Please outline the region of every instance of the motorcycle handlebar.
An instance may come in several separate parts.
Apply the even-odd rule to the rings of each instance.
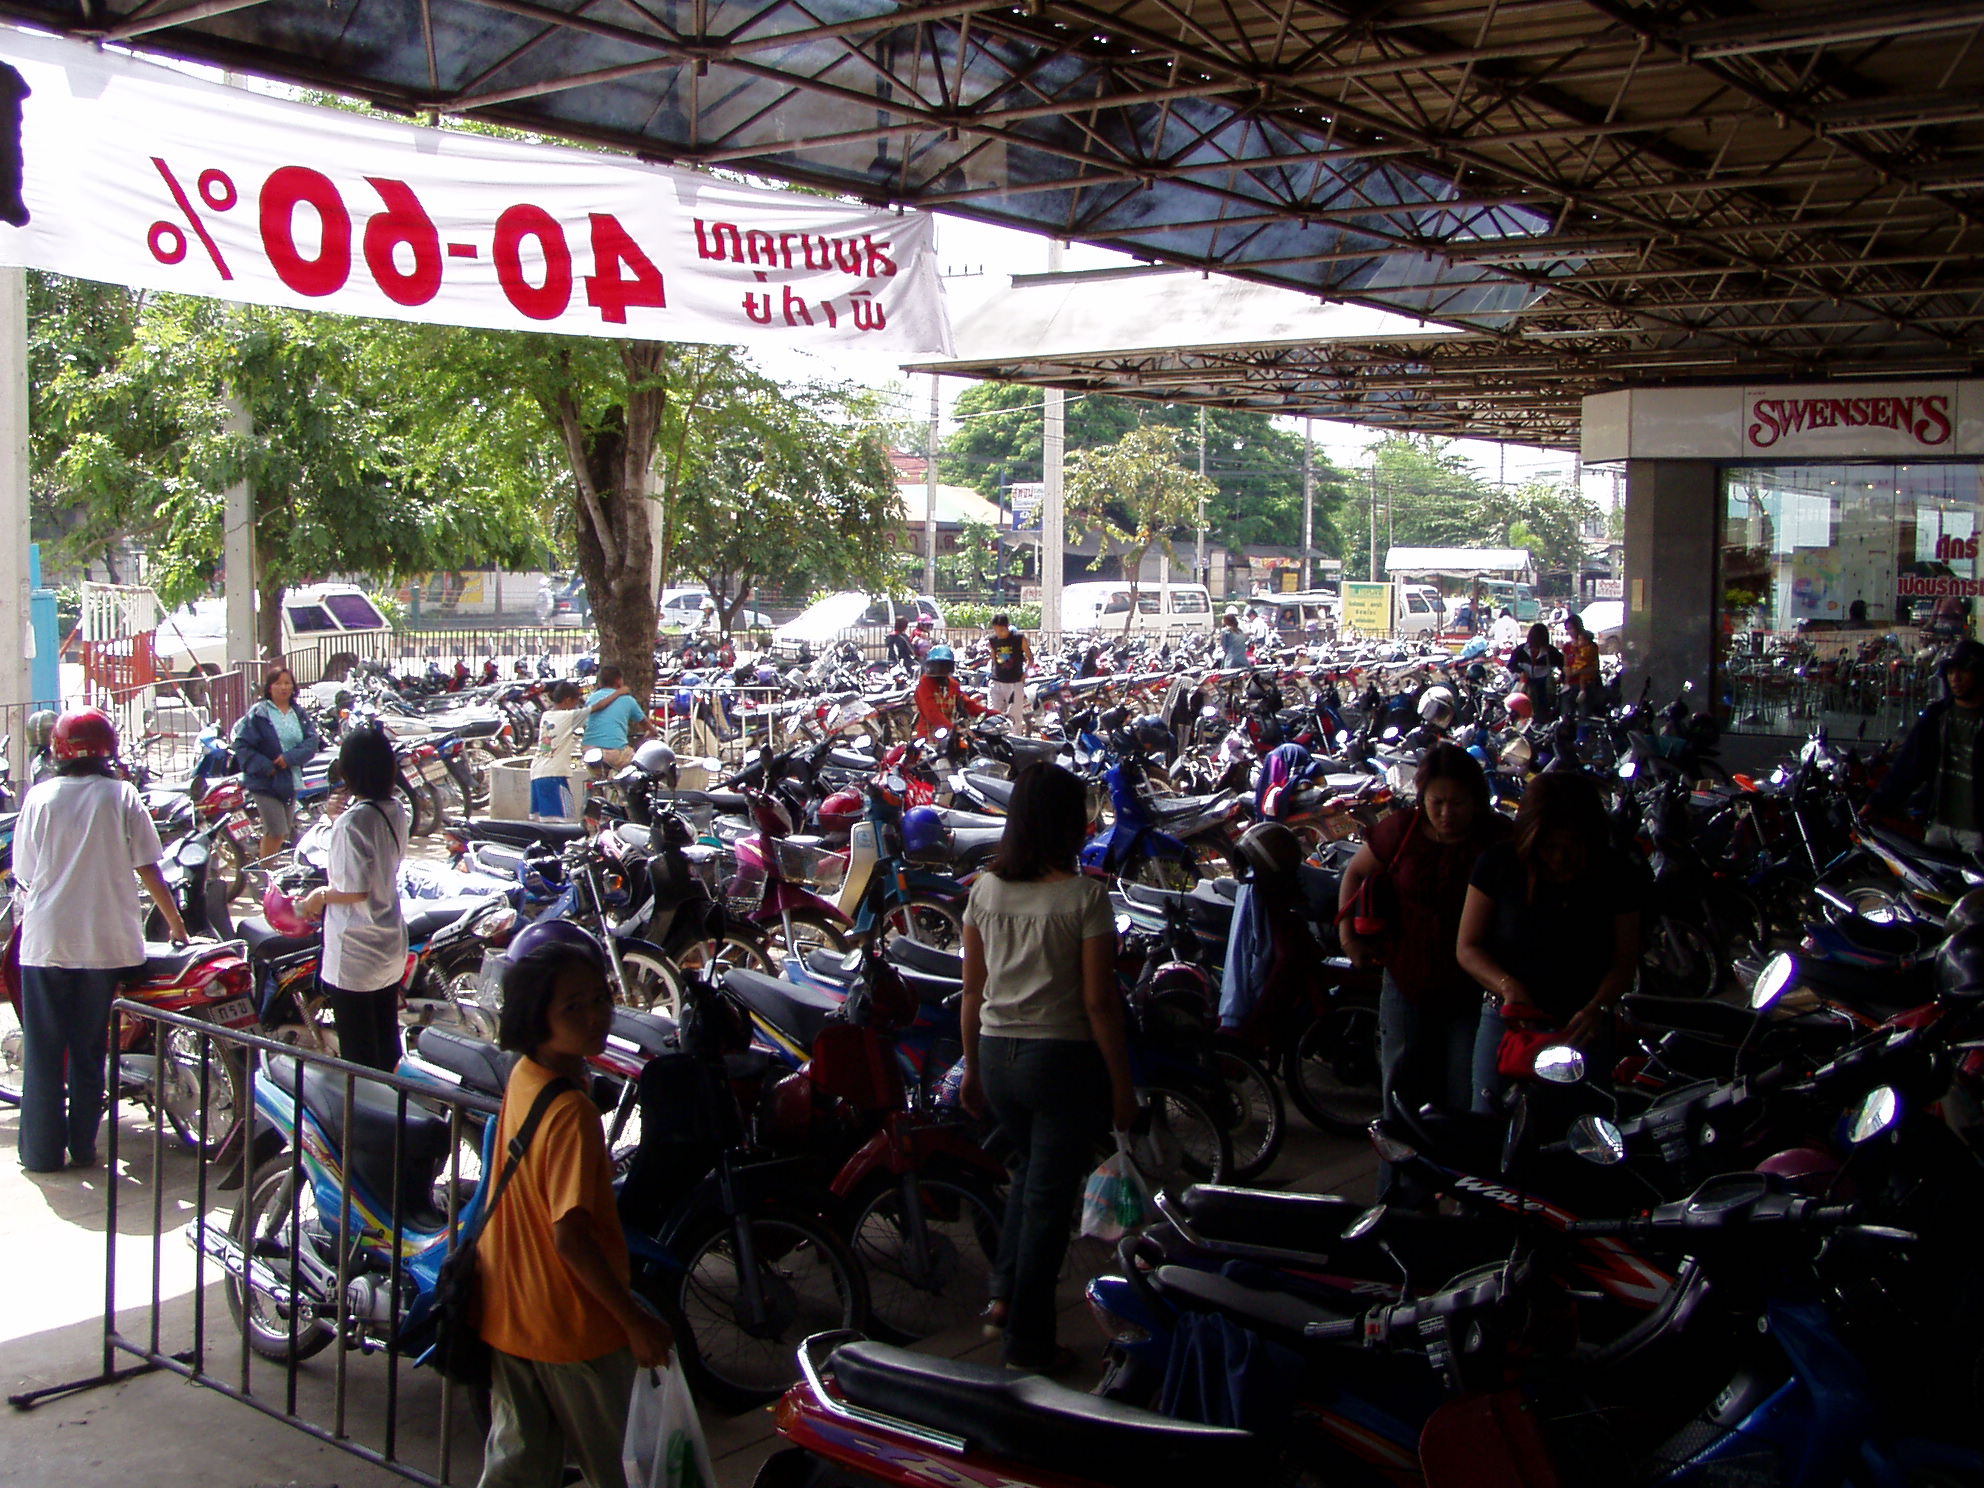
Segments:
[[[1361,1338],[1365,1321],[1360,1317],[1308,1323],[1304,1325],[1303,1332],[1304,1338],[1313,1341],[1348,1341]]]

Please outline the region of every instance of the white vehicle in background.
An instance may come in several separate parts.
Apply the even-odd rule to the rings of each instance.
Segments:
[[[1206,585],[1194,583],[1143,583],[1136,586],[1132,615],[1132,587],[1126,580],[1084,582],[1066,585],[1062,593],[1062,624],[1065,632],[1110,635],[1181,635],[1189,633],[1208,633],[1215,627],[1213,606]]]
[[[1401,584],[1399,590],[1394,633],[1401,636],[1424,635],[1437,637],[1446,627],[1446,611],[1437,586],[1422,584]]]
[[[870,660],[884,656],[887,638],[898,618],[906,621],[912,635],[919,621],[929,620],[933,639],[942,642],[947,635],[944,617],[933,596],[895,598],[845,591],[821,598],[796,617],[772,630],[772,653],[779,656],[796,656],[803,651],[816,655],[840,640],[853,640]]]
[[[700,621],[703,604],[710,592],[702,586],[686,586],[663,589],[658,606],[658,618],[661,631],[694,632]],[[731,620],[732,633],[773,629],[774,622],[764,612],[744,606],[734,613]]]
[[[322,680],[343,680],[362,660],[382,654],[395,632],[375,602],[361,589],[351,584],[323,583],[286,591],[282,600],[281,649],[301,687]],[[174,676],[214,675],[228,669],[231,659],[227,654],[225,600],[200,600],[160,618],[152,642],[159,671]]]

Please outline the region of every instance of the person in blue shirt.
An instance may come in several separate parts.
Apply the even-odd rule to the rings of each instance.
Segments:
[[[609,665],[600,667],[597,678],[599,685],[587,698],[589,714],[583,737],[583,749],[600,749],[604,763],[617,770],[632,761],[634,741],[648,731],[647,709],[623,683],[623,675],[620,667]]]

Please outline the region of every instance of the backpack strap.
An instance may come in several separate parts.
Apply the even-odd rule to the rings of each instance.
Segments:
[[[501,1173],[479,1220],[476,1234],[471,1239],[478,1238],[526,1154],[539,1126],[553,1101],[561,1094],[579,1089],[573,1081],[561,1076],[546,1084],[536,1097],[525,1119],[507,1146],[509,1161]]]

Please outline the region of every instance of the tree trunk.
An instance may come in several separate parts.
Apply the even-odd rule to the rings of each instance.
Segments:
[[[562,397],[553,411],[574,471],[578,496],[575,529],[578,562],[601,641],[600,663],[620,667],[626,687],[646,705],[654,685],[658,613],[651,578],[653,538],[647,475],[667,397],[662,381],[668,350],[656,342],[627,342],[620,348],[629,380],[625,401],[588,428],[575,398]]]
[[[258,564],[261,576],[258,586],[258,609],[256,621],[256,637],[260,656],[253,658],[228,658],[229,662],[268,661],[282,656],[281,635],[283,584],[269,577],[266,557],[262,557]]]

